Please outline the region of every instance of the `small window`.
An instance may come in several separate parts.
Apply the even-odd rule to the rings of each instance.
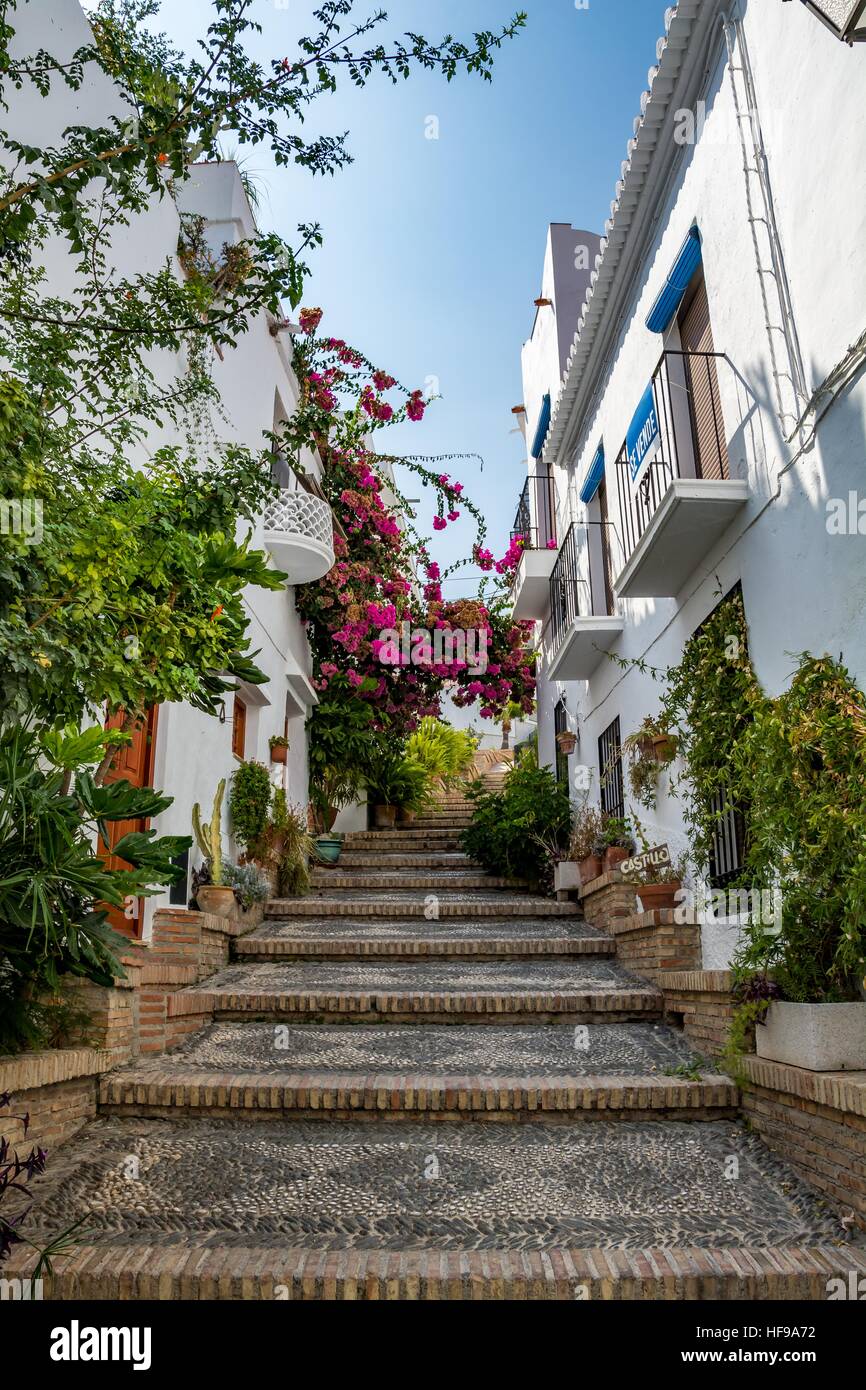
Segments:
[[[234,702],[232,730],[232,750],[236,757],[243,759],[245,755],[246,723],[247,710],[245,702],[236,695]]]
[[[567,731],[567,711],[564,701],[560,700],[555,707],[554,712],[555,758],[555,772],[557,783],[564,785],[568,785],[568,757],[560,747],[557,736]]]
[[[618,716],[602,734],[598,741],[601,809],[604,814],[619,818],[625,817],[625,809],[620,721]]]

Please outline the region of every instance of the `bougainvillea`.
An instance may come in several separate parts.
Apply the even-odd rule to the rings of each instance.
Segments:
[[[396,462],[409,468],[436,497],[432,528],[438,532],[459,519],[462,508],[475,518],[478,532],[472,559],[483,554],[484,519],[465,493],[464,485],[435,467],[437,460],[382,454],[372,446],[374,431],[401,420],[421,421],[427,405],[420,390],[408,390],[341,339],[315,337],[321,314],[304,310],[299,318],[306,335],[295,343],[295,364],[302,390],[300,406],[280,437],[282,448],[317,447],[324,466],[323,485],[335,514],[335,565],[322,581],[297,591],[298,610],[307,624],[314,658],[314,685],[329,696],[366,700],[372,708],[374,727],[403,735],[413,730],[425,715],[439,715],[441,694],[448,689],[459,707],[480,703],[482,718],[494,718],[513,700],[529,711],[534,700],[534,658],[529,646],[533,625],[512,622],[505,594],[446,602],[442,592],[443,573],[414,527],[411,507],[401,496],[390,467]]]

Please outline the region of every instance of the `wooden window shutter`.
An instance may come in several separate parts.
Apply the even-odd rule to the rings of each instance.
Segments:
[[[232,751],[238,758],[243,759],[245,755],[246,716],[247,712],[245,702],[236,695],[234,701],[232,731]]]

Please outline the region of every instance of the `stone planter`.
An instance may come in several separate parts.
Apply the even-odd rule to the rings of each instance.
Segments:
[[[604,856],[603,866],[605,872],[611,872],[623,862],[631,856],[629,850],[617,845],[613,845],[606,848]]]
[[[582,887],[602,875],[602,858],[598,855],[590,855],[578,862],[578,869]]]
[[[672,880],[667,882],[659,883],[636,884],[635,888],[643,907],[643,911],[647,912],[659,909],[672,909],[677,906],[676,894],[681,890],[681,880]]]
[[[756,1026],[756,1046],[758,1056],[772,1061],[804,1068],[811,1071],[866,1070],[866,1002],[809,1004],[775,1001],[768,1008],[765,1023]]]
[[[237,905],[233,889],[225,886],[205,885],[197,889],[196,898],[199,909],[203,912],[230,920],[235,918]]]
[[[579,891],[583,883],[580,866],[576,861],[561,861],[554,866],[554,888],[557,895]]]
[[[376,805],[373,809],[373,816],[374,828],[384,830],[393,829],[396,823],[397,809],[395,806],[383,805]]]

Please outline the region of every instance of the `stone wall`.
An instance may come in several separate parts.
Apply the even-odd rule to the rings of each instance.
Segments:
[[[671,909],[656,909],[651,911],[622,917],[610,917],[604,929],[616,939],[617,961],[634,973],[656,983],[662,971],[691,971],[700,969],[701,959],[700,927],[677,923]]]
[[[717,1058],[724,1048],[734,1011],[731,993],[733,978],[730,971],[695,970],[659,971],[657,981],[664,993],[666,1021],[682,1028],[697,1050],[708,1057]]]
[[[749,1056],[743,1063],[748,1082],[742,1094],[742,1109],[762,1139],[801,1175],[806,1182],[826,1195],[835,1205],[849,1210],[855,1225],[866,1230],[866,1073],[818,1073]]]

